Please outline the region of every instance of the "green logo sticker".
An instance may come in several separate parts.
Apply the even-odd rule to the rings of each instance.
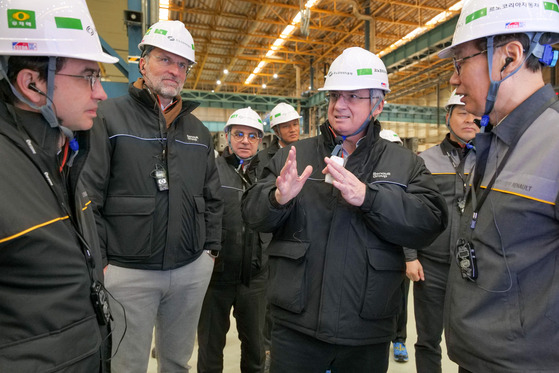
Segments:
[[[161,29],[155,29],[154,32],[156,34],[166,35],[167,34],[167,30]]]
[[[9,28],[21,28],[36,29],[36,23],[35,12],[29,10],[11,9],[7,9],[8,25]]]
[[[467,16],[465,24],[467,24],[473,21],[482,17],[487,16],[487,8],[483,8]]]
[[[238,114],[234,114],[230,116],[230,120],[231,119],[238,117]]]
[[[545,2],[544,0],[544,9],[547,10],[558,12],[559,12],[559,7],[557,3],[553,2]]]
[[[281,117],[281,113],[277,113],[274,117],[275,118],[279,117],[280,115]]]
[[[195,50],[194,44],[192,44],[192,50]]]
[[[362,69],[357,69],[357,74],[358,76],[365,75],[373,75],[372,70],[371,68],[366,68]]]
[[[55,21],[56,25],[57,28],[68,29],[83,30],[83,28],[81,20],[76,18],[62,17],[55,17]]]

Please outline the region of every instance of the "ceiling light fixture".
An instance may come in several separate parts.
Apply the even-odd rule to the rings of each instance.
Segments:
[[[270,49],[265,56],[267,58],[272,57],[280,48],[289,36],[293,33],[297,26],[301,21],[302,16],[302,12],[300,10],[293,19],[289,25],[287,25],[281,33],[279,38],[275,40]],[[262,69],[266,64],[266,63],[263,59],[245,81],[245,84],[249,85],[254,78]],[[309,9],[313,7],[319,0],[308,0],[304,7]]]
[[[169,12],[170,3],[169,5],[170,0],[159,0],[159,20],[169,20]]]
[[[464,2],[464,0],[460,0],[452,6],[447,10],[440,13],[425,23],[425,26],[419,27],[415,29],[406,35],[402,38],[383,50],[377,54],[380,58],[408,42],[452,17],[461,10]]]

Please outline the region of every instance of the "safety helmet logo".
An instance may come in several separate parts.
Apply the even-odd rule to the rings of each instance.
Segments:
[[[36,43],[22,42],[12,42],[12,50],[25,51],[33,51],[37,50],[37,45]]]

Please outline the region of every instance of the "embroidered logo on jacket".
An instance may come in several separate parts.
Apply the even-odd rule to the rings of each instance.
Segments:
[[[373,172],[372,176],[374,177],[372,178],[387,178],[391,176],[391,173],[389,172]]]
[[[190,141],[197,142],[199,141],[199,136],[197,136],[187,135],[187,139]]]

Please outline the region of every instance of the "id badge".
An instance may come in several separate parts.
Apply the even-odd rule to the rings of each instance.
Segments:
[[[164,169],[160,169],[155,171],[154,177],[159,191],[165,191],[169,189],[169,187],[166,172]]]
[[[475,251],[473,247],[472,243],[464,239],[460,238],[457,242],[456,251],[456,258],[461,274],[462,278],[470,281],[475,282],[478,276],[477,264]]]

